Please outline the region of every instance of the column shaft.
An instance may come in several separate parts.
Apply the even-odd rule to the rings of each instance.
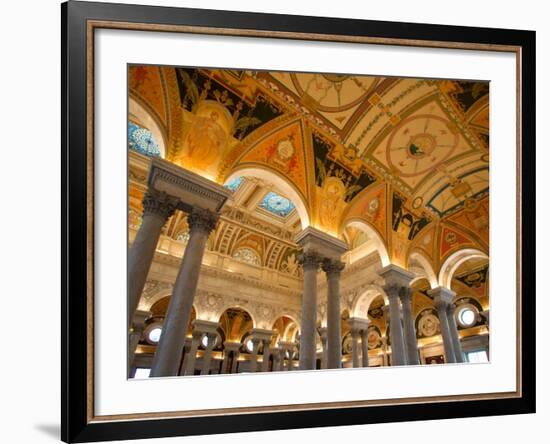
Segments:
[[[195,370],[196,356],[198,348],[202,334],[197,332],[193,332],[193,336],[188,358],[186,361],[186,365],[184,373],[187,376],[193,376]]]
[[[440,323],[441,333],[444,345],[445,358],[447,363],[455,363],[456,361],[451,334],[448,321],[447,314],[447,303],[440,301],[435,304],[437,310]]]
[[[360,367],[359,350],[359,331],[355,330],[351,330],[352,342],[352,360],[353,368],[357,368]]]
[[[391,358],[392,362],[392,366],[401,365],[406,365],[407,363],[405,353],[405,349],[403,331],[401,320],[401,312],[398,293],[399,289],[397,286],[391,286],[386,289],[389,299],[390,330],[391,348],[392,354]]]
[[[343,263],[337,260],[325,260],[323,263],[323,270],[326,272],[327,280],[327,368],[341,368],[342,351],[341,348],[341,325],[340,302],[340,274],[344,267]]]
[[[407,363],[410,365],[419,365],[420,363],[414,320],[412,310],[412,290],[408,287],[402,287],[401,290],[400,296],[402,307],[403,315],[404,338],[407,357]]]
[[[257,338],[253,338],[252,340],[253,344],[253,348],[250,356],[249,367],[249,371],[252,372],[257,372],[257,358],[259,346],[261,341]]]
[[[175,209],[175,200],[162,193],[147,192],[143,200],[143,213],[141,225],[130,249],[128,253],[128,306],[127,317],[128,329],[131,328],[134,315],[137,309],[139,302],[153,259],[162,229],[167,220],[173,213]]]
[[[315,369],[316,353],[316,319],[317,297],[317,271],[319,260],[317,255],[313,253],[304,253],[300,259],[303,266],[304,273],[304,288],[302,298],[302,304],[300,342],[300,369],[305,370],[310,370]]]
[[[233,352],[233,359],[231,367],[231,372],[232,374],[237,373],[238,367],[237,369],[238,364],[238,360],[240,355],[240,353],[238,350]]]
[[[215,226],[218,216],[208,210],[193,210],[189,217],[190,235],[176,280],[159,344],[156,351],[151,372],[151,376],[172,376],[177,375],[178,364],[180,360],[186,333],[191,314],[201,266],[208,235]]]
[[[271,352],[270,345],[268,341],[263,341],[263,345],[262,362],[261,371],[264,372],[268,372],[269,366],[269,362],[271,354]]]
[[[362,359],[362,366],[365,367],[369,367],[368,346],[368,329],[366,328],[361,331],[361,337]]]
[[[458,327],[456,321],[455,314],[455,308],[456,308],[454,304],[450,304],[447,309],[447,316],[453,344],[453,348],[455,355],[455,359],[457,363],[464,363],[464,356],[458,332]]]
[[[207,334],[208,341],[205,350],[203,357],[203,363],[200,375],[208,375],[210,372],[211,362],[212,350],[215,345],[216,339],[216,335],[211,334]]]

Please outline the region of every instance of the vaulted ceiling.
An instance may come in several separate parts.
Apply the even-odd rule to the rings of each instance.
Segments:
[[[156,132],[162,134],[165,158],[231,188],[234,196],[232,203],[293,231],[300,229],[300,220],[317,227],[357,245],[375,236],[381,239],[393,261],[405,264],[413,250],[425,256],[436,270],[450,254],[460,248],[475,248],[488,253],[489,175],[489,83],[483,82],[327,74],[249,71],[142,66],[132,66],[129,73],[130,98],[153,117]],[[153,131],[152,125],[131,114],[130,120]],[[368,232],[354,232],[358,221],[369,227]]]

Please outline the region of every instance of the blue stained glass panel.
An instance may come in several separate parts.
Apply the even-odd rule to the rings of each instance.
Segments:
[[[224,186],[233,192],[234,192],[238,189],[241,184],[243,180],[243,177],[241,176],[235,178]]]
[[[265,196],[261,202],[260,207],[269,212],[280,217],[286,218],[292,211],[295,207],[293,203],[288,199],[277,194],[273,192],[268,192]]]
[[[160,157],[160,150],[158,145],[154,138],[153,134],[148,130],[132,122],[128,122],[128,144],[129,148],[142,154],[151,157]]]

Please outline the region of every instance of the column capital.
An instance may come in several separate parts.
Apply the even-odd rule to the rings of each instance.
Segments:
[[[165,220],[169,218],[175,211],[178,204],[178,200],[170,196],[164,192],[160,192],[153,190],[148,190],[145,194],[142,202],[143,208],[143,216],[152,215],[157,215],[161,217]]]
[[[132,332],[141,333],[144,329],[145,325],[145,321],[151,316],[151,312],[147,311],[137,310],[136,311],[134,315],[131,330]]]
[[[370,323],[369,319],[353,317],[348,319],[348,323],[351,329],[351,333],[357,332],[355,333],[359,334],[363,331],[367,331]]]
[[[228,351],[239,351],[242,346],[241,342],[225,341],[223,345],[225,350]]]
[[[336,276],[335,277],[339,276],[342,270],[344,269],[345,265],[343,262],[337,259],[333,259],[325,258],[322,262],[322,266],[323,272],[324,270],[328,277]]]
[[[217,223],[219,218],[219,214],[206,209],[194,208],[188,216],[188,223],[190,231],[199,230],[204,232],[208,234],[215,229]]]
[[[378,274],[385,280],[385,286],[394,286],[405,287],[409,286],[409,283],[414,279],[415,275],[412,273],[394,264],[390,264],[380,270]]]
[[[207,333],[217,334],[217,330],[220,326],[219,322],[206,321],[208,320],[195,319],[192,323],[193,329],[193,333],[196,331],[202,334],[209,334]]]
[[[315,251],[320,254],[323,258],[340,259],[341,255],[348,250],[346,243],[339,239],[310,226],[300,232],[295,238],[295,242],[302,247],[304,251]]]
[[[434,301],[434,305],[437,309],[439,305],[446,308],[450,304],[451,304],[456,294],[455,292],[449,289],[440,286],[430,290],[427,292],[429,296],[433,297]]]
[[[299,253],[297,258],[300,265],[305,269],[309,269],[313,268],[313,269],[317,270],[322,261],[321,256],[315,251],[309,251],[307,252],[303,252]]]
[[[158,191],[162,191],[176,198],[180,201],[178,207],[184,211],[190,212],[192,208],[197,207],[208,209],[214,212],[219,211],[231,194],[230,190],[212,181],[163,159],[158,158],[154,158],[151,162],[148,179],[148,188]]]

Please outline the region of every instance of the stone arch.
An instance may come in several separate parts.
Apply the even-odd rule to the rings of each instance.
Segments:
[[[252,321],[252,327],[255,328],[257,327],[257,314],[249,307],[245,305],[247,304],[229,302],[225,305],[218,311],[214,317],[219,320],[224,313],[228,310],[233,308],[237,308],[246,312],[250,317]]]
[[[489,259],[488,255],[479,249],[469,248],[461,249],[450,255],[444,262],[441,267],[439,272],[438,283],[439,285],[450,289],[453,276],[455,272],[462,263],[470,259],[480,258]]]
[[[150,311],[151,307],[157,302],[162,299],[166,297],[171,297],[173,289],[170,288],[160,290],[147,299],[141,298],[138,308],[140,310],[146,311]],[[192,311],[194,311],[197,319],[200,319],[200,310],[198,309],[198,305],[194,303],[192,306]]]
[[[233,310],[237,309],[242,311],[246,313],[250,317],[252,324],[252,329],[256,327],[255,320],[250,310],[246,308],[239,304],[230,304],[220,312],[217,321],[221,323],[223,317],[225,313],[229,310]],[[240,331],[243,333],[240,339],[244,338],[248,332],[247,330],[245,331]],[[226,331],[225,334],[228,339],[231,335],[231,331]],[[223,324],[219,327],[223,330]]]
[[[380,258],[383,267],[391,264],[387,246],[384,240],[377,230],[371,225],[367,222],[362,219],[358,218],[353,218],[348,220],[347,220],[343,226],[343,229],[349,226],[358,228],[359,229],[365,231],[372,240],[373,249],[371,250],[377,252]],[[371,252],[366,250],[365,254],[369,254]]]
[[[237,166],[226,178],[224,182],[225,184],[240,176],[247,177],[256,177],[274,185],[283,195],[292,201],[300,218],[302,228],[305,228],[310,225],[311,220],[308,207],[307,202],[295,186],[288,179],[284,178],[278,173],[268,167],[258,165],[253,167],[247,166],[241,167]]]
[[[378,296],[382,296],[386,305],[390,302],[385,291],[379,285],[371,284],[358,295],[354,300],[352,304],[352,308],[350,314],[353,317],[361,317],[366,318],[369,308],[372,303]],[[361,313],[362,309],[366,307],[366,313]]]
[[[428,280],[432,289],[438,287],[438,278],[428,257],[421,251],[417,249],[413,249],[409,255],[407,261],[407,266],[408,270],[414,272],[417,276],[411,283],[411,285],[418,279],[424,278]],[[418,263],[420,270],[417,270],[416,267],[410,266],[414,262]]]
[[[148,106],[131,95],[129,95],[128,106],[129,115],[134,116],[152,133],[158,145],[162,158],[166,157],[167,150],[166,148],[168,139],[163,125],[155,118],[155,114],[147,109]]]

